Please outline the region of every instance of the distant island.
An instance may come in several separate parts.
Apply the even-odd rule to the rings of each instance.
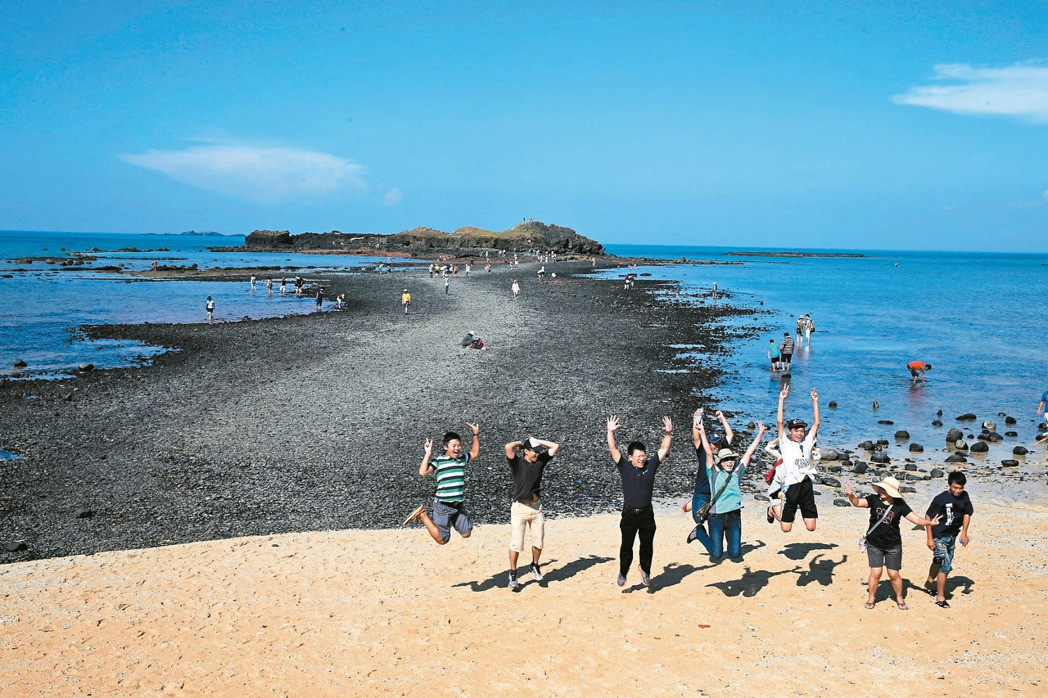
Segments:
[[[223,234],[213,231],[186,231],[178,234],[178,235],[185,236],[218,237],[235,237],[235,235],[229,235]]]
[[[210,248],[215,251],[274,251],[361,254],[382,254],[405,257],[463,256],[467,257],[482,255],[486,252],[500,254],[536,249],[555,253],[562,256],[589,256],[606,254],[603,245],[579,234],[570,228],[533,221],[526,221],[501,232],[487,230],[470,226],[459,228],[450,233],[426,227],[420,227],[390,235],[345,233],[338,231],[292,235],[289,231],[257,230],[248,235],[242,248]]]
[[[734,256],[771,257],[806,258],[807,257],[822,258],[862,258],[867,256],[860,253],[824,253],[797,251],[729,251],[724,254]]]

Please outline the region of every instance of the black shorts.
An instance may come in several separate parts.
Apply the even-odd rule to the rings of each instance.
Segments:
[[[812,481],[808,476],[800,482],[790,485],[786,491],[785,500],[781,514],[781,521],[785,523],[794,523],[795,515],[799,507],[803,519],[818,519],[818,513],[814,495]]]
[[[789,363],[792,359],[792,353],[785,353],[785,352],[781,354],[781,361]]]
[[[918,377],[919,373],[920,372],[916,369],[911,369],[913,368],[909,369],[912,377]]]

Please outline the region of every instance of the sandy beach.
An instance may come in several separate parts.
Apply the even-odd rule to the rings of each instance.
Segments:
[[[970,546],[960,552],[950,584],[952,609],[940,609],[920,590],[908,588],[909,612],[897,610],[883,581],[876,609],[864,610],[866,561],[854,545],[866,518],[854,509],[831,509],[814,534],[775,532],[752,503],[744,512],[742,561],[714,563],[684,542],[691,518],[668,508],[659,513],[651,594],[632,576],[623,590],[616,586],[617,515],[557,519],[549,525],[544,582],[526,581],[515,594],[503,586],[508,525],[481,525],[467,542],[457,538],[439,549],[421,529],[332,532],[255,537],[19,563],[0,568],[3,601],[0,663],[9,695],[198,695],[402,695],[426,691],[441,695],[576,694],[758,695],[775,685],[785,692],[879,695],[1039,694],[1048,675],[1041,661],[1046,651],[1044,514],[977,503]],[[904,532],[904,578],[919,585],[929,559],[922,532]]]
[[[146,368],[89,373],[71,382],[3,383],[2,426],[24,456],[2,471],[0,542],[24,546],[0,551],[0,679],[11,695],[141,694],[334,695],[420,692],[484,696],[533,690],[545,694],[758,694],[772,691],[934,695],[1039,693],[1046,640],[1044,508],[1011,505],[971,481],[976,516],[948,587],[952,609],[940,609],[919,589],[930,559],[922,531],[903,531],[910,611],[897,610],[884,579],[875,610],[864,610],[867,561],[857,548],[867,512],[832,506],[839,488],[821,486],[819,530],[784,534],[764,521],[760,465],[746,478],[742,560],[711,563],[699,546],[684,543],[692,521],[681,509],[696,472],[687,421],[716,379],[716,358],[723,349],[718,314],[734,311],[678,305],[643,280],[635,291],[582,275],[583,266],[564,264],[551,284],[535,281],[533,265],[453,280],[450,294],[423,272],[322,279],[331,294],[346,292],[348,311],[252,322],[100,328],[97,334],[142,339],[177,348]],[[657,477],[658,523],[652,589],[641,587],[636,570],[623,590],[615,585],[620,487],[607,453],[603,423],[611,411],[624,417],[623,437],[656,441],[662,413],[678,424],[671,457]],[[544,581],[506,589],[509,480],[501,445],[529,434],[557,440],[565,447],[543,479],[548,525]],[[417,477],[422,440],[480,421],[482,456],[470,469],[466,502],[479,525],[471,538],[438,547],[419,526],[397,526],[411,508],[432,498],[432,481]],[[920,512],[945,482],[917,479],[908,501]],[[492,345],[486,352],[461,349],[457,342],[470,329]],[[695,345],[706,359],[700,368],[680,356],[679,345]],[[398,296],[404,284],[413,290],[411,314],[404,318]],[[520,301],[510,299],[509,282],[519,276],[525,287]],[[868,477],[836,474],[868,492]]]

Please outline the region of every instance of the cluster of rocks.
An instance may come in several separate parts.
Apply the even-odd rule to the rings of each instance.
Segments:
[[[401,256],[430,257],[441,255],[472,257],[503,252],[523,252],[532,248],[564,255],[605,255],[604,247],[596,241],[581,235],[570,228],[529,220],[500,233],[469,226],[460,228],[450,233],[426,227],[420,227],[390,235],[345,233],[338,231],[293,235],[288,231],[255,230],[245,238],[245,249],[252,250],[308,252],[321,251],[331,252],[396,254]]]

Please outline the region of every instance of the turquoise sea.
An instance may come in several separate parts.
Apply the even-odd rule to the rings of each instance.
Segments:
[[[924,444],[923,459],[941,459],[945,431],[961,413],[971,412],[1017,434],[992,447],[988,460],[1009,458],[1015,444],[1030,445],[1037,433],[1036,403],[1048,384],[1048,364],[1039,307],[1048,296],[1048,255],[860,251],[861,257],[784,257],[737,253],[736,248],[638,245],[608,245],[609,252],[622,256],[713,261],[717,264],[671,263],[628,271],[677,282],[682,303],[735,303],[759,312],[731,322],[739,337],[729,358],[715,358],[728,373],[712,398],[716,405],[748,419],[773,420],[777,394],[788,380],[793,388],[787,414],[810,418],[809,389],[817,387],[824,408],[820,444],[848,449],[865,439],[889,439],[893,457],[907,455],[908,442]],[[162,281],[104,272],[58,270],[54,264],[20,259],[96,250],[89,267],[120,266],[124,269],[148,269],[151,263],[201,267],[280,266],[274,278],[296,274],[320,281],[328,273],[374,268],[386,258],[254,253],[210,252],[207,247],[241,245],[244,238],[206,236],[7,232],[0,232],[0,284],[8,301],[0,309],[0,372],[16,379],[58,377],[84,360],[102,367],[137,365],[161,349],[130,342],[87,341],[77,328],[90,323],[203,322],[203,299],[210,294],[217,300],[219,321],[313,312],[314,300],[266,295],[261,278],[254,294],[243,282]],[[789,378],[768,370],[767,341],[794,330],[797,314],[810,313],[817,327],[810,344],[799,348]],[[915,358],[932,364],[927,385],[912,386],[905,364]],[[29,371],[13,377],[12,363],[20,357],[30,365]],[[1023,466],[1044,461],[1039,450],[1025,458]],[[898,429],[910,431],[910,441],[895,441]],[[942,410],[943,428],[930,425]],[[1005,414],[1017,418],[1017,425],[1005,426]],[[710,293],[715,282],[721,294],[717,300]],[[623,269],[606,272],[609,277],[627,273]],[[711,359],[695,356],[700,366]]]
[[[967,423],[969,432],[984,420],[996,422],[999,432],[1014,431],[1017,435],[991,447],[987,463],[1010,459],[1015,445],[1031,446],[1043,421],[1035,412],[1042,392],[1048,388],[1048,355],[1041,306],[1048,295],[1048,255],[924,252],[842,251],[863,257],[777,257],[731,254],[736,248],[609,245],[614,255],[716,261],[714,265],[673,264],[620,271],[679,281],[683,301],[699,303],[727,302],[757,309],[761,314],[737,322],[740,338],[730,359],[721,362],[728,375],[713,397],[720,408],[774,423],[778,393],[787,381],[792,385],[786,413],[811,421],[810,388],[817,388],[822,408],[821,445],[852,449],[865,439],[888,439],[890,456],[942,461],[946,429],[961,425],[955,417],[971,411],[979,421]],[[781,343],[784,331],[794,333],[798,314],[810,313],[816,328],[810,344],[797,349],[789,378],[771,371],[767,357],[769,338]],[[933,365],[925,385],[912,386],[906,363],[917,358]],[[1043,446],[1020,460],[1024,468],[1044,462]],[[910,454],[911,441],[924,445],[924,454]],[[910,440],[895,440],[897,430],[909,431]],[[1043,490],[1043,467],[1027,472],[1038,477]],[[714,300],[710,292],[716,282],[722,300]],[[943,427],[931,426],[941,409]],[[1018,420],[1014,426],[1005,425],[1006,414]],[[753,338],[747,330],[769,328]]]
[[[374,268],[387,260],[383,257],[270,253],[212,252],[207,248],[243,246],[244,236],[163,235],[0,231],[0,286],[7,301],[0,310],[0,375],[18,379],[61,378],[83,361],[103,368],[139,365],[162,349],[131,341],[87,340],[78,328],[92,324],[180,323],[205,321],[204,302],[209,294],[216,300],[215,320],[221,322],[315,312],[314,298],[281,297],[276,291],[281,277],[303,276],[308,282],[322,282],[328,273]],[[274,294],[266,294],[263,277],[259,277],[255,293],[247,283],[163,280],[129,275],[123,272],[150,269],[155,260],[159,266],[197,266],[200,270],[219,267],[280,267],[274,273]],[[70,258],[72,253],[91,253],[84,265],[66,268],[42,258]],[[19,358],[28,364],[26,371],[15,371],[12,364]],[[105,267],[119,267],[122,272],[101,270]]]

